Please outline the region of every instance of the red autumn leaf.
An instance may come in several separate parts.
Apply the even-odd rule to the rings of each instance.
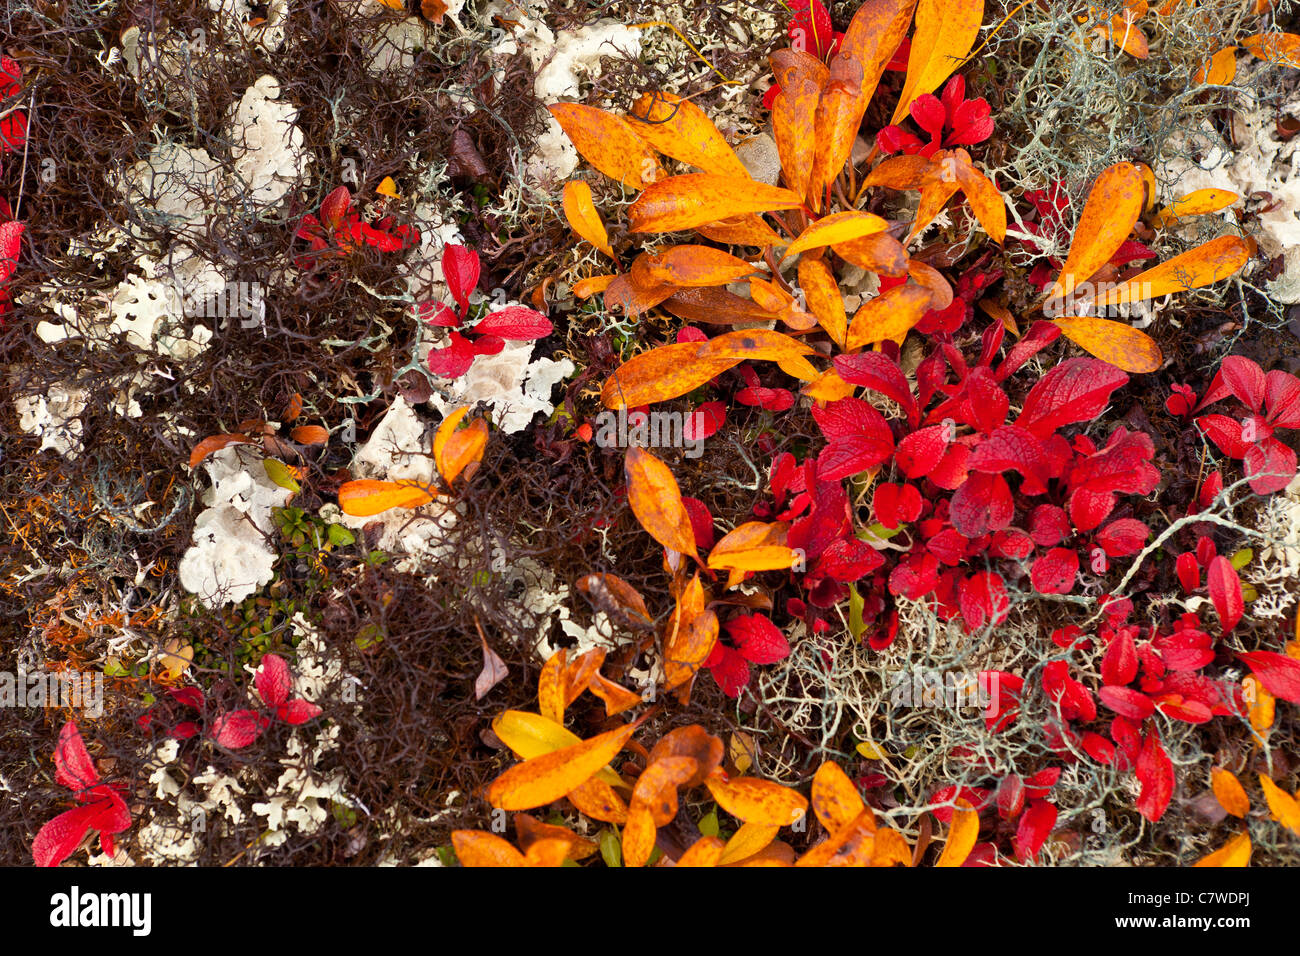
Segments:
[[[818,560],[815,569],[816,573],[842,583],[854,582],[875,571],[884,564],[884,557],[868,544],[856,538],[840,538],[831,543],[824,551]]]
[[[264,703],[271,707],[277,707],[286,702],[292,687],[292,680],[287,664],[276,654],[265,654],[255,675],[255,686]]]
[[[1053,368],[1035,384],[1026,397],[1021,414],[1016,423],[1042,439],[1064,425],[1095,420],[1105,408],[1113,392],[1128,382],[1130,376],[1110,364],[1097,359],[1079,357],[1066,360]]]
[[[1208,591],[1218,613],[1223,631],[1227,632],[1233,629],[1244,613],[1244,604],[1240,580],[1235,569],[1226,557],[1216,555],[1209,565],[1207,579]]]
[[[470,294],[477,288],[480,275],[480,261],[476,252],[458,244],[447,244],[444,248],[442,263],[442,270],[448,290],[460,308],[462,318],[467,314]]]
[[[218,744],[229,749],[239,749],[247,746],[257,740],[270,722],[268,718],[253,710],[236,710],[220,716],[213,722],[211,734]]]
[[[1138,660],[1135,642],[1130,630],[1121,628],[1115,633],[1103,657],[1100,669],[1103,684],[1121,686],[1129,684],[1136,678],[1138,670]]]
[[[682,503],[688,514],[698,549],[702,552],[706,552],[712,549],[715,539],[713,518],[705,504],[697,498],[682,496]]]
[[[1243,439],[1243,427],[1236,419],[1220,414],[1203,415],[1195,421],[1197,426],[1228,457],[1241,460],[1250,448],[1250,444]]]
[[[1111,557],[1121,557],[1136,554],[1142,548],[1150,534],[1150,529],[1142,522],[1136,519],[1119,519],[1108,524],[1096,536],[1096,543]]]
[[[1163,748],[1156,732],[1150,729],[1146,736],[1136,762],[1136,774],[1142,787],[1136,805],[1139,812],[1149,821],[1156,822],[1162,817],[1171,799],[1175,782],[1173,765]]]
[[[932,591],[938,582],[938,559],[928,552],[919,554],[913,553],[904,558],[894,569],[889,576],[888,585],[890,592],[895,595],[900,595],[911,600],[917,600]]]
[[[298,725],[313,719],[323,713],[320,707],[301,698],[295,698],[276,708],[276,717],[291,725]]]
[[[1002,577],[994,572],[978,572],[963,581],[959,588],[959,607],[969,632],[983,627],[987,621],[989,626],[997,627],[1006,621],[1010,608],[1010,603]]]
[[[1176,573],[1185,592],[1189,594],[1197,590],[1200,586],[1200,567],[1195,555],[1189,551],[1179,555],[1176,562]]]
[[[1226,357],[1221,364],[1219,375],[1231,393],[1254,412],[1259,412],[1263,406],[1266,388],[1266,378],[1260,366],[1253,361],[1240,356],[1231,355]]]
[[[1018,774],[1010,773],[1003,778],[997,790],[996,801],[999,816],[1007,820],[1014,820],[1023,809],[1026,797],[1026,792],[1022,778]]]
[[[683,427],[683,439],[692,442],[701,441],[714,435],[725,423],[726,415],[726,405],[721,401],[710,401],[703,404],[690,413]]]
[[[915,427],[919,418],[919,410],[906,378],[896,362],[881,352],[863,352],[852,355],[839,355],[834,360],[836,370],[841,378],[850,384],[862,386],[882,394],[899,404],[908,416],[909,424]]]
[[[739,652],[718,642],[703,665],[710,670],[715,681],[726,696],[734,698],[739,696],[740,691],[749,683],[749,664]]]
[[[1101,702],[1109,709],[1123,717],[1139,721],[1149,716],[1154,712],[1155,706],[1151,699],[1133,688],[1116,686],[1104,686],[1097,691]]]
[[[1068,517],[1063,509],[1055,505],[1043,504],[1035,507],[1030,516],[1029,534],[1035,544],[1044,547],[1053,547],[1071,535],[1073,530]]]
[[[919,516],[922,508],[922,499],[919,491],[914,485],[904,484],[883,483],[876,486],[873,494],[872,507],[877,520],[888,529],[895,529],[901,524],[910,524]]]
[[[813,415],[829,443],[818,456],[818,478],[824,481],[835,481],[858,473],[879,464],[887,459],[893,451],[893,437],[883,416],[866,402],[854,397],[829,403],[823,408],[813,407]]]
[[[1009,486],[1001,474],[972,473],[957,490],[950,502],[950,518],[954,527],[969,538],[975,538],[987,533],[1008,527],[1014,515],[1014,505]]]
[[[794,403],[793,393],[786,389],[775,389],[757,386],[740,389],[735,396],[737,401],[744,405],[751,406],[757,406],[772,412],[781,412],[790,409]]]
[[[759,613],[734,617],[724,625],[724,629],[735,645],[737,650],[748,662],[760,665],[773,664],[788,657],[790,652],[789,644],[778,628],[765,616]]]
[[[1280,653],[1265,651],[1238,653],[1239,658],[1246,662],[1254,675],[1270,695],[1300,704],[1300,661]]]
[[[1096,705],[1091,693],[1087,688],[1068,674],[1069,664],[1063,660],[1056,660],[1045,665],[1042,672],[1042,686],[1049,700],[1055,703],[1059,709],[1061,717],[1066,720],[1093,720],[1096,716]]]
[[[1017,858],[1022,863],[1034,860],[1056,824],[1058,811],[1055,805],[1039,798],[1030,802],[1019,823],[1013,842]]]
[[[1265,406],[1269,423],[1276,427],[1285,428],[1300,428],[1300,379],[1293,375],[1280,370],[1272,370],[1266,374]]]
[[[1114,509],[1117,503],[1115,495],[1108,492],[1096,492],[1081,488],[1073,492],[1067,501],[1070,519],[1076,529],[1086,532],[1098,527]]]
[[[949,446],[944,434],[946,429],[941,424],[920,429],[906,436],[899,442],[895,456],[895,462],[906,477],[919,478],[930,475],[939,464]]]
[[[468,371],[477,354],[471,340],[453,330],[450,334],[450,345],[439,349],[433,349],[428,353],[427,366],[431,373],[441,378],[454,379]]]
[[[1275,438],[1266,437],[1259,443],[1251,446],[1244,455],[1245,473],[1251,478],[1250,487],[1256,493],[1262,495],[1270,494],[1285,489],[1295,477],[1297,470],[1297,459],[1294,451]]]
[[[525,341],[543,338],[551,334],[553,327],[548,318],[538,311],[522,306],[510,306],[491,313],[475,325],[473,330],[478,333],[497,336],[502,339],[514,341]]]
[[[996,427],[971,453],[968,466],[972,471],[1001,473],[1012,470],[1018,471],[1025,479],[1021,490],[1028,495],[1043,494],[1046,490],[1045,483],[1049,476],[1049,464],[1046,452],[1041,442],[1034,435],[1014,425]],[[986,408],[988,402],[981,402]]]

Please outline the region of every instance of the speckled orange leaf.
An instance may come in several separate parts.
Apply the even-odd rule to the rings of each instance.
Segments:
[[[794,852],[790,845],[777,839],[759,851],[734,863],[718,864],[730,868],[789,867],[794,865]]]
[[[1272,727],[1275,717],[1275,711],[1276,699],[1262,685],[1254,675],[1247,675],[1242,679],[1243,695],[1249,706],[1249,720],[1253,729],[1262,733]]]
[[[726,359],[779,361],[792,357],[801,357],[815,352],[811,347],[789,336],[774,330],[757,328],[726,332],[700,345],[700,359]]]
[[[622,117],[594,107],[573,103],[557,103],[547,107],[573,143],[579,154],[598,170],[634,190],[642,190],[665,175],[654,151]]]
[[[1193,84],[1203,84],[1223,86],[1230,85],[1235,78],[1237,69],[1236,56],[1237,46],[1230,46],[1216,52],[1195,73],[1192,80]]]
[[[671,690],[688,684],[708,657],[716,644],[720,626],[716,614],[711,610],[704,610],[692,616],[676,611],[670,616],[665,632],[664,649],[664,690]]]
[[[796,861],[796,867],[816,867],[837,866],[862,867],[871,864],[876,834],[876,825],[871,808],[865,808],[856,818],[832,833],[830,837],[808,851]]]
[[[706,238],[719,242],[735,245],[760,247],[777,246],[783,244],[782,238],[757,214],[749,214],[700,225],[695,230]]]
[[[620,825],[625,824],[628,814],[627,806],[610,785],[598,777],[592,777],[580,786],[569,792],[567,798],[583,815],[595,820]]]
[[[745,822],[727,842],[716,865],[726,865],[738,863],[751,857],[765,849],[775,838],[780,828],[776,825]]]
[[[634,799],[629,807],[627,818],[622,834],[622,858],[624,866],[637,868],[645,866],[653,852],[657,833],[655,823],[648,808]]]
[[[609,286],[620,276],[609,274],[584,278],[573,285],[573,295],[580,300],[584,300],[592,295],[606,291]]]
[[[545,823],[526,813],[518,813],[513,818],[517,841],[521,850],[527,853],[533,845],[543,840],[557,840],[566,845],[566,857],[576,860],[580,860],[597,853],[598,847],[594,841],[584,838],[562,826]]]
[[[641,94],[626,120],[633,131],[662,153],[712,174],[731,177],[748,177],[748,172],[734,151],[706,114],[691,101],[671,93],[655,91]]]
[[[671,232],[689,229],[744,214],[798,208],[803,202],[793,191],[746,179],[703,173],[695,173],[670,177],[650,185],[629,208],[629,230],[633,232]]]
[[[525,856],[503,838],[488,832],[472,830],[458,830],[452,832],[452,844],[457,858],[463,867],[522,867],[528,865]]]
[[[1280,788],[1268,777],[1260,772],[1259,779],[1273,819],[1292,831],[1295,835],[1300,835],[1300,802]]]
[[[667,465],[647,450],[633,445],[626,453],[625,462],[628,502],[639,523],[657,541],[670,550],[698,559],[694,535],[688,512],[683,504],[679,486]]]
[[[831,402],[850,397],[854,394],[854,386],[846,382],[841,378],[836,370],[832,367],[821,374],[802,389],[801,393],[819,402]]]
[[[847,316],[840,288],[828,264],[822,259],[815,259],[804,256],[798,264],[798,280],[809,309],[836,345],[843,350],[847,332]]]
[[[742,523],[717,542],[707,558],[707,566],[712,569],[733,571],[733,581],[739,572],[749,572],[769,570],[790,570],[796,562],[796,553],[786,545],[787,524],[783,522],[771,524],[754,521]]]
[[[745,261],[713,247],[687,244],[675,246],[655,255],[647,256],[645,269],[652,280],[685,288],[723,286],[755,271],[754,267]]]
[[[833,761],[824,761],[813,777],[811,788],[811,805],[818,819],[828,831],[833,832],[853,822],[864,810],[865,806],[856,787],[846,773]]]
[[[1227,769],[1215,767],[1211,771],[1212,788],[1216,798],[1220,804],[1229,814],[1239,817],[1244,817],[1250,811],[1250,801],[1237,777]]]
[[[626,711],[642,703],[642,699],[640,695],[606,678],[601,673],[596,673],[591,678],[587,686],[590,691],[604,702],[606,707],[606,717],[613,716]]]
[[[871,867],[891,867],[896,865],[911,866],[913,853],[902,834],[888,827],[877,829],[871,855]]]
[[[993,241],[1002,244],[1005,239],[1007,225],[1006,208],[1003,196],[989,179],[971,165],[968,159],[956,163],[956,174],[961,188],[978,220]]]
[[[783,49],[775,52],[769,60],[780,91],[772,105],[771,118],[773,137],[777,147],[785,182],[795,192],[808,199],[811,206],[816,207],[809,194],[809,185],[815,153],[815,132],[818,107],[829,79],[829,70],[818,58],[804,51]]]
[[[646,254],[637,257],[644,263],[638,271],[618,276],[605,288],[604,301],[607,308],[620,310],[630,317],[636,317],[648,311],[679,290],[676,286],[669,284],[647,283],[644,262]]]
[[[745,322],[767,322],[773,317],[750,298],[744,298],[722,288],[683,289],[662,302],[662,308],[674,315],[691,322],[726,325]]]
[[[574,179],[566,183],[562,197],[562,209],[569,224],[576,233],[611,258],[615,257],[609,242],[607,230],[594,205],[591,188],[585,181]]]
[[[541,671],[538,684],[538,698],[540,715],[562,726],[566,704],[564,675],[567,651],[563,647],[550,656]]]
[[[1296,68],[1300,68],[1300,35],[1288,33],[1269,33],[1250,36],[1240,41],[1240,45],[1252,55],[1268,62]]]
[[[626,744],[641,724],[637,722],[596,736],[579,744],[529,759],[509,769],[492,783],[488,791],[488,800],[495,807],[506,810],[527,810],[554,802],[583,784],[610,761]]]
[[[878,234],[838,244],[832,247],[835,253],[847,261],[864,269],[884,276],[897,277],[907,273],[908,256],[904,247],[898,239],[886,234]]]
[[[712,867],[717,865],[722,855],[725,845],[720,838],[709,836],[703,836],[687,849],[677,861],[676,866],[681,867]]]
[[[1163,363],[1163,355],[1157,343],[1146,333],[1125,323],[1094,317],[1064,317],[1053,321],[1066,337],[1094,356],[1126,372],[1140,374],[1157,371]]]
[[[1235,235],[1227,235],[1218,237],[1158,265],[1107,291],[1097,298],[1097,305],[1111,305],[1146,300],[1205,286],[1229,277],[1241,269],[1249,260],[1254,251],[1251,241]]]
[[[689,392],[742,361],[744,357],[700,356],[701,342],[685,342],[664,345],[635,356],[617,369],[603,385],[602,400],[607,408],[635,407],[675,398]]]
[[[442,434],[446,428],[445,439],[440,448],[435,435],[435,462],[445,482],[450,486],[463,472],[467,478],[472,476],[483,456],[488,438],[488,426],[484,419],[477,419],[464,429],[447,428],[450,417],[439,426],[438,433]]]
[[[957,799],[947,839],[943,850],[936,864],[937,867],[959,867],[964,863],[976,843],[979,827],[979,818],[969,802],[963,799]]]
[[[637,780],[632,797],[633,808],[639,803],[649,809],[655,826],[665,826],[676,817],[678,808],[677,789],[696,775],[699,764],[693,757],[682,755],[662,757],[650,763]]]
[[[1239,868],[1248,866],[1252,850],[1252,846],[1248,833],[1243,831],[1229,839],[1221,848],[1208,854],[1195,863],[1193,867],[1230,867]]]
[[[1143,207],[1144,197],[1143,176],[1133,164],[1124,162],[1109,167],[1100,174],[1093,186],[1078,223],[1067,258],[1055,283],[1048,291],[1049,297],[1062,298],[1071,294],[1079,282],[1087,280],[1109,261],[1130,234]]]
[[[970,52],[983,19],[984,0],[919,0],[916,10],[916,24],[912,39],[905,84],[891,121],[897,123],[908,114],[912,102],[920,95],[934,92],[951,75]]]
[[[1152,220],[1153,225],[1160,227],[1167,227],[1188,216],[1207,214],[1219,211],[1232,205],[1240,198],[1237,194],[1227,190],[1207,188],[1194,191],[1175,200],[1156,214]]]
[[[780,827],[793,824],[807,812],[807,800],[798,792],[771,781],[748,777],[742,777],[726,780],[720,770],[705,780],[705,784],[721,808],[744,822]]]
[[[854,210],[827,215],[808,226],[785,251],[786,258],[811,249],[850,241],[865,236],[884,232],[888,227],[888,222],[877,215]]]
[[[841,173],[849,156],[839,154],[843,129],[850,129],[856,132],[862,117],[861,107],[864,75],[861,61],[842,52],[831,59],[830,78],[817,109],[815,139],[818,147],[813,162],[808,191],[808,205],[815,212],[820,212],[828,188]],[[852,143],[850,139],[849,148],[851,153]]]
[[[874,343],[888,340],[901,342],[909,330],[921,320],[929,308],[932,292],[918,285],[909,283],[891,289],[863,304],[854,316],[848,331],[846,345],[847,350],[852,351]]]
[[[357,517],[367,517],[395,508],[416,508],[428,503],[436,497],[419,484],[412,482],[398,482],[375,480],[355,480],[343,484],[338,491],[338,499],[341,510],[346,514]]]

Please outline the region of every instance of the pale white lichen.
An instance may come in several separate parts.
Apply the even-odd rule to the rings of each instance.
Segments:
[[[573,362],[568,359],[531,359],[535,343],[509,341],[498,354],[477,356],[467,372],[454,380],[438,380],[439,391],[431,397],[429,403],[444,415],[459,407],[484,403],[488,404],[493,422],[505,433],[519,432],[527,427],[538,412],[548,415],[554,411],[551,395],[552,388],[576,371]]]
[[[280,201],[306,172],[308,155],[304,146],[303,132],[295,125],[298,117],[298,107],[279,99],[281,90],[278,80],[270,75],[262,75],[242,96],[235,108],[226,132],[232,144],[231,155],[234,173],[245,188],[244,199],[258,206],[270,206]]]
[[[56,383],[43,395],[26,395],[17,397],[14,401],[15,409],[19,417],[19,427],[25,433],[41,436],[40,452],[49,449],[68,458],[75,458],[82,450],[82,423],[79,417],[87,405],[87,392],[83,389]]]

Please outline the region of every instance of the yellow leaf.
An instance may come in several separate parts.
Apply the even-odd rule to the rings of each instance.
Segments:
[[[801,198],[793,191],[746,179],[702,173],[670,177],[650,185],[629,208],[629,230],[633,232],[671,232],[684,230],[745,214],[799,208],[802,204]]]
[[[1232,235],[1225,235],[1205,243],[1139,274],[1123,284],[1108,290],[1096,299],[1097,305],[1112,305],[1152,299],[1205,286],[1226,278],[1240,270],[1252,256],[1252,245],[1245,239]]]
[[[700,108],[691,101],[667,92],[645,92],[638,98],[627,120],[634,132],[664,154],[710,173],[722,176],[747,178],[749,173],[714,124]]]
[[[969,802],[960,798],[955,801],[956,809],[954,810],[947,840],[941,855],[936,864],[937,867],[959,867],[965,862],[977,840],[979,828],[979,818]]]
[[[808,802],[800,793],[770,781],[749,777],[740,777],[728,780],[719,772],[706,779],[705,784],[721,808],[744,822],[780,827],[793,824],[805,814]]]
[[[897,123],[908,114],[911,104],[918,96],[934,92],[955,70],[970,52],[983,18],[984,0],[919,0],[916,11],[916,25],[912,40],[905,85],[890,123]]]
[[[888,340],[901,342],[909,330],[921,320],[930,307],[932,293],[919,285],[908,283],[890,289],[863,304],[854,316],[848,330],[846,346],[848,351],[854,351],[864,346]]]
[[[847,317],[842,295],[832,272],[824,260],[803,257],[798,264],[798,279],[809,309],[836,345],[843,348],[847,331]]]
[[[1252,846],[1248,833],[1242,832],[1229,839],[1219,850],[1206,855],[1193,866],[1197,867],[1248,867],[1252,850]]]
[[[815,774],[811,788],[811,805],[818,819],[830,833],[847,826],[862,814],[865,807],[857,788],[843,770],[832,761],[824,761]]]
[[[277,459],[268,458],[263,460],[263,467],[269,479],[275,484],[292,492],[297,493],[301,491],[301,487],[295,479],[294,474],[290,467]]]
[[[562,199],[562,209],[569,224],[575,232],[609,257],[614,259],[614,254],[609,242],[607,230],[599,214],[595,208],[590,187],[586,182],[574,179],[565,184]]]
[[[1053,321],[1066,337],[1094,356],[1124,371],[1132,373],[1147,373],[1157,371],[1163,363],[1163,355],[1157,343],[1144,332],[1124,323],[1096,317],[1064,317]]]
[[[181,678],[192,663],[194,656],[194,648],[188,644],[181,645],[180,638],[171,638],[165,646],[164,652],[160,659],[162,668],[161,679],[167,682],[175,682]]]
[[[720,866],[736,863],[749,858],[760,852],[770,844],[779,830],[780,826],[745,822],[726,843],[720,858],[715,863]]]
[[[854,210],[828,215],[808,226],[786,250],[784,254],[787,258],[810,249],[831,245],[886,231],[888,224],[881,216]]]
[[[657,541],[670,550],[698,559],[693,529],[682,499],[679,487],[668,466],[651,453],[639,447],[633,446],[627,450],[625,461],[628,502],[639,523]]]
[[[1143,206],[1144,186],[1142,174],[1133,164],[1124,162],[1109,167],[1100,174],[1093,186],[1078,223],[1068,256],[1055,283],[1048,291],[1048,297],[1059,302],[1071,295],[1078,284],[1088,279],[1107,263],[1131,233]]]
[[[488,800],[495,807],[505,810],[527,810],[554,802],[586,782],[620,752],[641,724],[637,722],[599,735],[577,745],[550,752],[515,765],[492,783],[488,791]]]
[[[1237,777],[1228,770],[1221,768],[1213,768],[1212,773],[1212,788],[1216,798],[1222,807],[1231,815],[1244,818],[1250,808],[1250,801]]]
[[[557,103],[547,107],[568,136],[579,153],[598,170],[634,190],[641,190],[660,179],[663,171],[654,152],[623,118],[594,107],[573,103]]]
[[[752,736],[741,731],[736,731],[730,736],[729,755],[731,762],[739,773],[746,773],[753,766],[754,742]]]
[[[1167,227],[1186,217],[1217,212],[1233,204],[1239,199],[1238,195],[1226,190],[1207,188],[1194,191],[1175,200],[1153,217],[1153,225],[1160,227]]]
[[[375,192],[380,195],[395,199],[399,197],[396,187],[395,181],[390,177],[384,177],[376,188]]]
[[[889,755],[880,745],[870,741],[861,741],[855,748],[860,755],[869,760],[883,760]]]
[[[1300,835],[1300,802],[1280,788],[1269,778],[1261,772],[1259,779],[1270,809],[1270,813],[1273,819],[1289,829],[1295,834]]]

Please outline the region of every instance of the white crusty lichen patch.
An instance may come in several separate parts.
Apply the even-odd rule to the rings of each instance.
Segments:
[[[561,634],[577,642],[569,650],[569,654],[580,654],[598,647],[609,649],[626,642],[617,633],[608,616],[602,611],[596,612],[591,626],[584,626],[572,618],[571,604],[575,597],[568,585],[557,581],[555,573],[528,559],[522,559],[506,573],[516,586],[522,586],[518,606],[529,629],[527,637],[537,658],[542,661],[548,660],[561,646],[552,637],[553,623],[558,624]]]
[[[272,509],[286,505],[293,492],[274,484],[266,473],[261,456],[245,445],[234,445],[217,451],[203,463],[212,483],[201,499],[207,508],[198,515],[193,532],[194,545],[185,552],[178,569],[181,585],[210,608],[246,599],[271,581],[276,556],[267,543],[272,528]]]
[[[303,132],[295,125],[299,110],[290,103],[280,100],[280,84],[274,76],[264,74],[245,92],[236,106],[226,132],[231,142],[231,155],[235,177],[243,186],[245,200],[258,207],[269,206],[279,202],[306,172],[308,155],[305,149]]]
[[[508,341],[498,354],[477,356],[466,374],[452,380],[436,380],[438,389],[428,403],[444,415],[459,407],[487,403],[493,423],[505,433],[516,433],[526,428],[537,413],[550,415],[555,407],[551,400],[551,389],[576,371],[572,360],[532,359],[535,343],[530,341]]]
[[[41,436],[40,452],[50,448],[66,458],[76,458],[82,450],[82,423],[79,417],[86,407],[87,395],[86,390],[56,383],[44,394],[20,396],[13,401],[19,418],[19,427],[25,433]]]

